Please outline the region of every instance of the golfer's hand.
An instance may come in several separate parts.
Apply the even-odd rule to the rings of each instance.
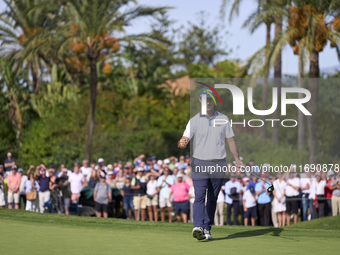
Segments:
[[[183,136],[178,142],[178,147],[182,149],[186,148],[187,145],[189,141],[189,138]]]
[[[238,158],[235,158],[235,162],[237,167],[244,166],[245,167],[244,163]]]

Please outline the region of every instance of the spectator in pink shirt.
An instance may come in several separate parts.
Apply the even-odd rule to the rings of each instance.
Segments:
[[[19,189],[21,180],[21,176],[18,172],[17,174],[17,169],[16,165],[13,165],[11,169],[11,174],[9,174],[7,178],[8,192],[8,208],[11,209],[12,209],[12,204],[14,199],[15,206],[15,209],[19,209],[19,202],[20,194]]]
[[[188,194],[190,187],[186,182],[183,182],[183,174],[179,173],[177,176],[177,181],[171,186],[169,198],[169,202],[171,203],[172,193],[173,195],[173,199],[177,216],[177,222],[180,222],[181,218],[181,214],[184,223],[188,223],[187,222],[188,217],[187,217],[189,205],[188,204]]]

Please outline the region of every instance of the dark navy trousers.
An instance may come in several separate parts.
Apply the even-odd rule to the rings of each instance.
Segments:
[[[192,162],[192,176],[195,193],[195,200],[193,206],[193,219],[194,227],[201,227],[205,229],[210,230],[214,222],[214,219],[216,207],[216,203],[223,181],[225,174],[222,170],[223,166],[225,170],[227,167],[227,162],[224,160],[226,159],[216,162],[201,160],[194,158]],[[215,167],[215,171],[206,171],[213,166]],[[205,204],[206,195],[207,197],[207,204]],[[221,169],[217,169],[217,164]]]

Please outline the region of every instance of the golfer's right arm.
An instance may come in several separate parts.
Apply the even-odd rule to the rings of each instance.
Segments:
[[[182,137],[178,142],[178,147],[182,149],[186,148],[186,147],[193,135],[193,133],[190,129],[190,121],[189,121],[184,132]]]

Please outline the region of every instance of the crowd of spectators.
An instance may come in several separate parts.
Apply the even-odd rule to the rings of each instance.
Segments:
[[[58,169],[52,164],[49,169],[43,164],[32,166],[26,171],[16,166],[15,160],[9,152],[3,166],[0,164],[0,207],[20,209],[22,205],[28,211],[45,212],[44,204],[52,199],[54,190],[58,190],[61,200],[56,207],[56,213],[70,215],[70,205],[78,203],[80,194],[83,189],[88,189],[93,191],[94,206],[97,217],[108,217],[112,209],[111,215],[128,219],[157,221],[159,220],[172,222],[175,215],[177,222],[193,222],[193,204],[195,200],[195,193],[191,176],[191,161],[190,156],[181,155],[178,159],[174,156],[161,160],[153,156],[148,158],[143,154],[135,158],[133,162],[126,162],[124,166],[121,161],[106,165],[103,158],[98,159],[97,163],[89,165],[89,161],[76,162],[70,171],[63,163]],[[226,174],[224,183],[218,196],[215,217],[215,225],[256,225],[281,227],[292,223],[297,223],[299,213],[302,221],[328,216],[340,215],[340,187],[339,176],[335,176],[334,172],[309,171],[307,164],[304,173],[297,173],[293,164],[289,172],[279,172],[274,174],[267,171],[261,172],[254,160],[250,160],[246,167],[261,176],[261,179],[238,170],[234,171],[231,164]],[[273,184],[275,190],[271,193],[267,193],[268,183]],[[108,205],[114,201],[114,209]]]

